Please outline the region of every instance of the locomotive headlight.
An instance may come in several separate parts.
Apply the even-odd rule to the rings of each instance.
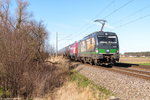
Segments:
[[[119,53],[119,50],[117,50],[117,53]]]
[[[95,52],[98,53],[98,49],[96,47]]]
[[[108,54],[110,50],[106,50],[106,51]]]
[[[105,35],[108,35],[108,33],[105,33]]]

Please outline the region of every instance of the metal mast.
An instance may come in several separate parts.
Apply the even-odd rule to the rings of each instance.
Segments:
[[[58,32],[56,32],[56,58],[58,55]]]

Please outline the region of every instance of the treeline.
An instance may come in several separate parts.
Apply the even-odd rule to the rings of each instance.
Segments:
[[[45,47],[45,40],[47,37],[48,32],[47,32],[45,27],[43,23],[35,21],[32,17],[32,14],[27,11],[28,3],[28,2],[21,0],[16,0],[17,2],[17,7],[14,14],[13,15],[10,11],[11,6],[10,4],[10,0],[0,0],[0,98],[3,97],[3,98],[8,97],[24,97],[25,99],[31,97],[44,95],[45,94],[54,88],[54,87],[59,86],[63,79],[58,77],[63,77],[62,73],[63,73],[62,69],[60,69],[51,64],[51,65],[47,64],[46,61],[49,55],[44,49]]]
[[[142,57],[150,57],[150,52],[128,52],[124,53],[125,56],[129,56]]]

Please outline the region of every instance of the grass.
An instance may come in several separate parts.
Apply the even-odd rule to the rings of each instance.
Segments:
[[[142,63],[139,65],[150,65],[150,63]]]
[[[104,99],[97,99],[93,94],[93,93],[90,88],[86,87],[88,88],[82,88],[77,85],[76,82],[68,81],[70,82],[66,82],[63,86],[64,87],[59,88],[59,90],[55,93],[56,97],[55,100],[106,100]]]
[[[150,62],[122,62],[120,63],[124,63],[135,64],[146,65],[150,65]]]
[[[10,92],[7,90],[5,91],[4,89],[0,88],[0,97],[6,96],[4,97],[10,96]]]
[[[146,65],[150,65],[150,62],[120,62],[122,63],[126,63],[133,64]]]
[[[131,57],[121,57],[120,60],[120,62],[125,63],[137,64],[144,65],[150,65],[150,58],[148,57],[135,57],[137,58]]]
[[[114,96],[114,94],[109,90],[103,87],[99,86],[98,86],[91,81],[87,78],[79,73],[73,69],[71,69],[70,71],[69,69],[68,79],[62,86],[57,88],[51,93],[50,93],[43,98],[37,98],[33,100],[52,100],[54,99],[51,99],[51,97],[55,99],[54,100],[106,100],[112,96]],[[57,62],[59,62],[60,63],[62,67],[66,66],[70,67],[70,64],[68,64],[68,61],[62,60],[63,61],[58,60]],[[57,58],[53,61],[56,62]]]
[[[114,96],[116,94],[112,93],[113,92],[101,86],[96,85],[95,83],[91,81],[87,78],[79,73],[75,71],[71,71],[70,78],[71,76],[71,81],[76,82],[79,87],[81,88],[85,88],[90,87],[88,88],[92,89],[94,95],[99,97],[98,98],[97,100],[103,100],[107,99],[111,96]]]
[[[2,88],[0,88],[0,98],[4,93],[4,92]]]

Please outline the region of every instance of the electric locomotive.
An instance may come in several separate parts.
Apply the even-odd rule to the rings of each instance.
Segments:
[[[78,46],[78,60],[82,61],[83,63],[87,63],[99,65],[112,65],[119,61],[119,45],[118,38],[116,34],[116,33],[111,32],[107,32],[99,31],[100,32],[95,32],[87,36],[81,40],[79,41]]]
[[[103,28],[105,24],[106,20],[95,20],[95,22],[100,22],[102,25],[101,30],[97,32],[95,32],[85,37],[81,40],[78,42],[76,42],[66,47],[65,50],[64,55],[67,55],[70,59],[75,60],[82,61],[84,63],[88,63],[98,65],[113,65],[117,62],[119,62],[119,43],[118,38],[116,34],[117,33],[111,32],[105,32],[104,33]]]

